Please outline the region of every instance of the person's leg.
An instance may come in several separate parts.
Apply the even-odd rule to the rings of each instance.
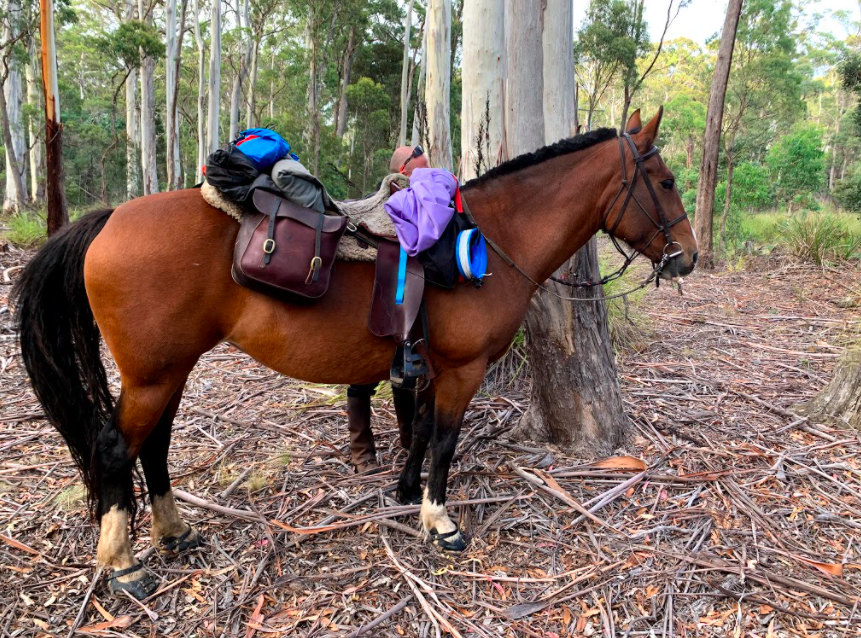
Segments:
[[[351,460],[357,472],[362,473],[379,469],[373,433],[371,429],[371,398],[376,392],[377,383],[362,385],[350,385],[347,391],[347,402],[348,426],[350,441]]]

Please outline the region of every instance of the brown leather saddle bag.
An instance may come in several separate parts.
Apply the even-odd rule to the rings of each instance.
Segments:
[[[264,190],[256,190],[253,196],[253,204],[257,211],[244,214],[235,246],[232,273],[234,280],[239,284],[267,294],[293,295],[313,299],[321,297],[328,289],[339,243],[347,228],[348,218],[341,216],[326,215],[300,206]]]

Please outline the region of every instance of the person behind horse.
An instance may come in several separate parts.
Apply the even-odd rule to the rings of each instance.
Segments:
[[[349,385],[347,392],[347,407],[351,460],[357,472],[362,473],[379,470],[376,454],[375,440],[371,427],[371,398],[376,392],[378,383],[360,385]],[[393,397],[398,423],[401,446],[409,450],[412,437],[412,420],[415,409],[415,401],[414,392],[393,388]],[[414,147],[404,146],[394,150],[390,164],[390,173],[401,173],[409,177],[416,168],[429,168],[427,157],[419,146]]]

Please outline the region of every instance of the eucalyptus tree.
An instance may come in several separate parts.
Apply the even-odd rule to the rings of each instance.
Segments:
[[[452,13],[451,0],[429,0],[427,23],[427,53],[428,57],[425,102],[427,113],[428,139],[428,152],[431,165],[453,171],[450,119],[451,58],[452,54]]]
[[[698,239],[701,267],[713,268],[713,217],[722,125],[726,95],[734,51],[736,36],[743,0],[729,0],[725,21],[723,27],[708,106],[705,138],[696,203],[695,228]]]
[[[16,212],[28,205],[26,164],[26,142],[22,120],[24,97],[22,81],[22,59],[23,41],[27,39],[27,30],[20,0],[7,0],[0,16],[2,23],[2,66],[0,73],[3,95],[0,101],[6,161],[6,187],[4,193],[3,212]]]
[[[471,179],[500,163],[504,155],[503,143],[504,135],[503,102],[505,74],[505,17],[504,4],[498,0],[468,0],[464,3],[463,14],[462,103],[461,120],[461,175],[463,180]]]

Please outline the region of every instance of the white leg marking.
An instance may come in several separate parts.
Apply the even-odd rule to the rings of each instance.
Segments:
[[[101,519],[100,532],[97,554],[97,559],[99,563],[115,570],[119,570],[131,567],[137,563],[132,552],[129,535],[127,511],[118,509],[117,505],[113,505],[109,512],[103,515]],[[128,576],[118,579],[123,582],[129,582],[138,573],[134,573]]]
[[[430,533],[433,529],[437,533],[446,533],[457,529],[455,525],[449,518],[446,513],[446,508],[444,504],[438,504],[429,500],[427,488],[425,488],[421,511],[421,517],[422,523],[425,533]]]
[[[182,520],[177,509],[175,499],[170,489],[168,492],[161,496],[157,496],[152,499],[152,512],[153,524],[151,538],[154,545],[158,546],[162,538],[169,537],[179,537],[189,529],[189,525]]]

